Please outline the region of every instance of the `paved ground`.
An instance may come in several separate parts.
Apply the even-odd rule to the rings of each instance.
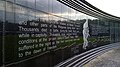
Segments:
[[[95,59],[91,61],[87,64],[82,67],[120,67],[120,47],[119,49],[115,49],[105,53]]]

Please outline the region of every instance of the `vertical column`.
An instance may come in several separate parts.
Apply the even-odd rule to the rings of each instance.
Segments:
[[[4,29],[3,26],[4,28],[5,16],[5,1],[2,1],[0,0],[0,66],[3,65],[4,59],[4,40],[3,42],[4,38],[3,35],[4,37],[3,31],[4,33]]]
[[[5,11],[6,9],[5,13],[6,11],[5,16],[5,29],[4,34],[5,32],[4,41],[4,49],[5,53],[4,54],[5,64],[12,62],[15,60],[15,53],[16,55],[15,50],[15,48],[16,44],[15,46],[16,38],[15,40],[16,34],[16,29],[17,29],[15,21],[15,13],[14,6],[15,8],[14,1],[15,0],[8,0],[6,1],[6,5],[5,9],[6,7]]]

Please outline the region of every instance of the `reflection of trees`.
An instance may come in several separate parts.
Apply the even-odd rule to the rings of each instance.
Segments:
[[[3,27],[3,23],[0,19],[0,31],[2,31]]]
[[[92,20],[90,19],[88,20],[90,27],[89,25],[90,29],[89,27],[90,33],[91,36],[93,30],[95,29],[92,28],[96,28],[95,31],[99,31],[97,32],[98,34],[92,36],[109,36],[110,34],[110,26],[111,28],[110,24],[106,25],[104,24],[106,23],[103,19],[102,21],[97,19]],[[79,28],[79,32],[77,33],[79,36],[83,36],[82,35],[83,26],[82,28],[84,21],[85,23],[85,19],[79,20],[70,21],[64,20],[53,20],[55,19],[51,20],[47,20],[39,18],[35,20],[31,20],[23,21],[21,22],[27,22],[27,23],[31,22],[35,22],[39,23],[38,29],[39,27],[40,29],[40,24],[42,23],[49,24],[47,25],[51,24],[55,24],[60,25],[62,23],[69,24],[71,24],[76,25],[74,24],[81,26]],[[6,31],[18,31],[18,23],[14,23],[7,21],[5,23],[5,27]],[[2,30],[2,21],[0,21],[0,30]],[[110,22],[114,24],[116,21],[111,21],[113,20],[109,21]],[[28,24],[26,27],[30,27]],[[114,28],[114,27],[115,26],[111,27]]]
[[[0,19],[0,65],[2,65],[2,31],[3,23]]]

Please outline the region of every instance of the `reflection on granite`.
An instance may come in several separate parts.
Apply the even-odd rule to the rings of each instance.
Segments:
[[[95,59],[91,61],[82,67],[120,67],[120,47],[119,49],[115,49],[103,54]]]

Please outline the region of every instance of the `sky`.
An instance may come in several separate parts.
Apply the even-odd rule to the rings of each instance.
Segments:
[[[102,10],[103,11],[108,13],[112,15],[120,17],[120,0],[85,0],[94,6]]]
[[[36,8],[46,12],[53,13],[55,15],[61,16],[66,18],[67,17],[68,19],[68,16],[74,20],[79,19],[79,20],[84,19],[86,19],[86,17],[90,19],[96,19],[96,18],[86,15],[80,12],[75,12],[74,8],[73,10],[70,9],[72,8],[70,8],[65,5],[64,5],[56,0],[36,0],[36,6],[37,4]],[[30,7],[34,6],[35,2],[35,0],[17,0],[16,2],[26,5],[25,1],[26,3],[27,1],[27,5],[28,3]],[[68,14],[68,10],[71,10],[70,12],[72,13],[70,14]],[[41,14],[39,15],[43,17]],[[45,14],[44,18],[46,16]],[[22,12],[21,10],[20,12]]]

